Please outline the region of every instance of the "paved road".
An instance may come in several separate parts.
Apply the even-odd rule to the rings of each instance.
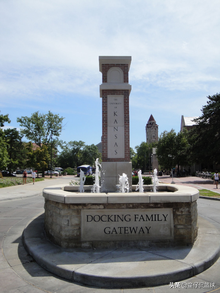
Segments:
[[[173,288],[169,285],[152,288],[134,289],[122,289],[110,290],[93,288],[72,283],[58,278],[43,269],[28,255],[23,246],[21,237],[24,227],[35,217],[43,212],[44,201],[41,192],[43,188],[49,185],[64,184],[68,184],[72,177],[63,177],[43,182],[39,182],[34,185],[28,184],[24,186],[20,186],[0,189],[0,245],[1,249],[0,256],[0,293],[24,293],[29,292],[33,293],[52,292],[50,293],[60,292],[64,293],[71,292],[77,293],[92,292],[102,292],[106,291],[118,293],[119,292],[133,292],[137,293],[148,292],[153,293],[172,292],[216,292],[220,292],[220,259],[212,267],[200,274],[190,279],[185,280],[178,283],[171,284]],[[215,225],[220,230],[220,201],[202,199],[198,200],[199,215],[207,219]],[[198,185],[191,178],[187,177],[187,179],[191,184]],[[202,181],[198,186],[203,187]],[[199,286],[206,288],[196,288]]]

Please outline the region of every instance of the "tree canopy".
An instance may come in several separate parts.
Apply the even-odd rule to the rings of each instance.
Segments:
[[[19,123],[22,128],[21,132],[26,138],[35,143],[40,147],[44,144],[49,144],[50,141],[52,136],[59,137],[60,134],[62,130],[62,122],[64,118],[65,117],[59,117],[59,115],[58,114],[54,114],[50,111],[46,114],[40,114],[38,110],[30,116],[32,117],[22,116],[21,118],[17,118],[17,122]]]
[[[176,134],[174,130],[173,129],[169,132],[165,131],[160,135],[157,146],[157,155],[159,164],[162,168],[167,169],[169,170],[175,166],[176,151],[175,146]]]
[[[0,127],[4,127],[5,122],[10,123],[11,122],[8,116],[10,115],[6,114],[7,115],[0,114]]]
[[[189,161],[188,151],[189,147],[186,132],[179,132],[177,135],[173,129],[169,132],[165,131],[160,135],[157,146],[157,153],[159,164],[162,168],[167,169],[171,169],[175,167],[176,165],[180,166],[188,165]]]
[[[32,142],[36,144],[38,148],[32,151],[32,154],[29,150],[29,154],[31,154],[31,159],[29,160],[33,162],[33,167],[37,168],[42,170],[43,177],[44,175],[44,171],[47,167],[49,162],[49,153],[53,154],[52,153],[56,146],[58,138],[61,133],[62,129],[62,122],[64,118],[59,116],[58,114],[54,114],[50,111],[46,114],[40,114],[38,110],[37,112],[33,113],[30,117],[24,116],[17,118],[17,122],[19,123],[22,128],[21,133],[28,139]],[[52,154],[51,159],[53,160]],[[51,164],[52,167],[52,161]]]
[[[0,128],[0,170],[2,170],[6,168],[9,162],[9,157],[7,149],[7,144],[5,140],[5,136],[4,131]],[[8,116],[8,114],[6,115],[0,114],[0,127],[3,127],[4,127],[5,123],[9,123],[11,122]]]
[[[101,154],[98,150],[98,149],[94,144],[90,145],[85,145],[84,141],[71,141],[67,143],[63,143],[62,148],[63,149],[58,158],[58,164],[65,168],[70,167],[76,167],[83,164],[88,164],[92,166],[97,158],[101,159]]]
[[[197,163],[203,163],[208,164],[211,162],[215,164],[220,164],[220,154],[219,150],[220,146],[220,94],[214,94],[216,95],[206,97],[208,98],[207,105],[203,106],[201,112],[202,110],[202,115],[196,119],[195,118],[196,125],[193,129],[189,131],[189,141],[191,148],[192,155],[192,159]]]
[[[7,165],[9,172],[12,172],[12,170],[16,170],[16,169],[19,165],[20,167],[25,165],[26,157],[25,153],[25,149],[24,145],[22,141],[22,136],[16,128],[9,128],[4,130],[4,139],[7,147],[8,157],[8,163]]]
[[[27,151],[27,159],[28,157],[27,163],[27,167],[32,168],[38,171],[39,170],[43,170],[47,169],[49,160],[50,160],[50,156],[48,150],[48,146],[43,144],[41,148],[37,146],[37,147],[34,148],[32,143],[30,142],[24,145]]]
[[[149,170],[151,170],[151,156],[152,152],[153,144],[149,144],[145,142],[142,142],[140,145],[135,147],[136,151],[136,153],[132,158],[132,167],[135,169],[141,169],[142,171],[143,172]]]

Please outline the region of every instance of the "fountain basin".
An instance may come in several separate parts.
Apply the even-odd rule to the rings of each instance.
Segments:
[[[78,193],[78,186],[61,186],[46,188],[42,191],[45,199],[45,230],[48,237],[51,241],[64,248],[81,247],[139,247],[141,246],[146,247],[156,245],[188,245],[193,244],[197,236],[198,231],[197,222],[197,200],[199,197],[199,193],[197,189],[190,187],[176,185],[160,184],[158,187],[158,192],[151,192],[152,186],[144,186],[145,192],[115,193],[92,193],[90,192]],[[91,186],[84,186],[84,190],[91,190]],[[132,189],[136,189],[134,185]]]

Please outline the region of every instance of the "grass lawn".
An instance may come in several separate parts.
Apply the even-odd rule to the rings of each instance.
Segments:
[[[21,177],[2,177],[4,178],[0,178],[0,188],[12,186],[18,185],[22,185],[23,183],[23,178]],[[26,181],[26,183],[32,183],[33,181],[31,177],[30,178],[28,177]],[[39,181],[43,181],[45,179],[41,178],[35,178],[35,182]]]
[[[212,197],[220,198],[220,194],[206,189],[203,189],[199,190],[199,192],[201,196]]]

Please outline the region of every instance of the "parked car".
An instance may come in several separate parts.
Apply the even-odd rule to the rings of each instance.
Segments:
[[[15,177],[17,176],[13,174],[8,171],[5,170],[1,171],[1,172],[4,178],[5,177]]]
[[[59,172],[54,170],[47,170],[49,171],[45,171],[46,176],[47,175],[52,175],[50,174],[54,175],[59,176]]]
[[[16,174],[23,174],[24,170],[16,170]]]

